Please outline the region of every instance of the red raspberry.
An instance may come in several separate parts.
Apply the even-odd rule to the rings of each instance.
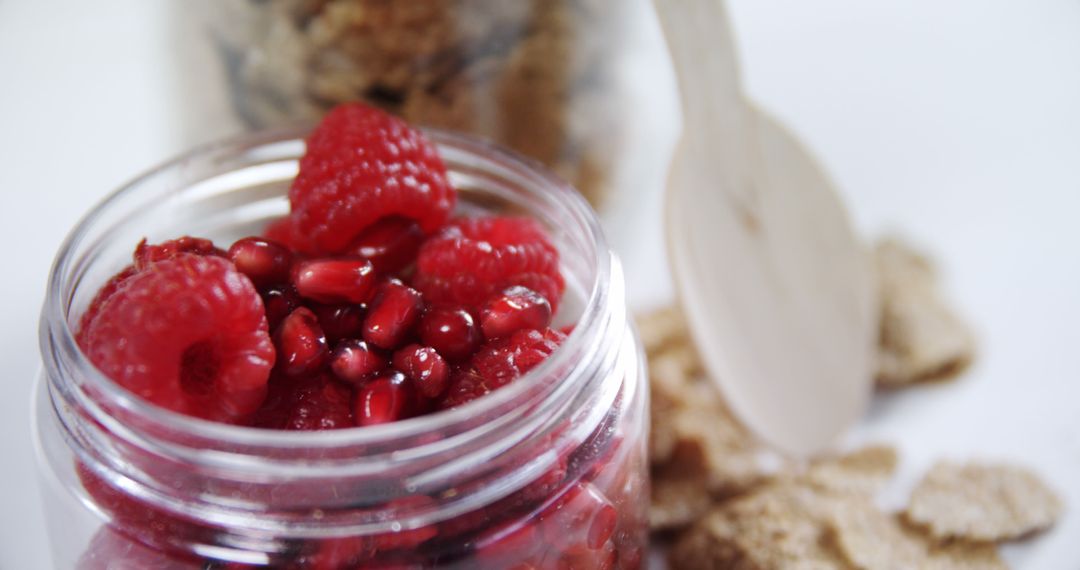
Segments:
[[[236,422],[253,412],[263,400],[275,352],[269,335],[262,301],[252,284],[225,259],[181,253],[172,258],[154,263],[144,270],[124,280],[123,285],[103,303],[80,336],[80,345],[92,363],[117,383],[150,402],[177,412],[221,422]]]
[[[510,336],[492,341],[483,346],[471,359],[468,366],[455,375],[447,392],[441,403],[442,408],[455,407],[471,401],[505,385],[529,371],[553,353],[565,338],[564,334],[552,329],[543,330],[525,330],[519,331]]]
[[[297,250],[297,240],[293,233],[292,222],[290,217],[286,216],[274,220],[267,225],[262,234],[264,238],[281,244],[292,250]]]
[[[76,337],[77,342],[81,345],[83,344],[83,337],[90,323],[100,310],[103,305],[125,284],[126,280],[138,272],[132,264],[112,277],[96,294],[81,317],[77,330]]]
[[[559,267],[559,254],[541,225],[531,218],[515,217],[489,217],[459,219],[422,245],[419,255],[414,285],[423,292],[431,303],[461,305],[477,310],[493,295],[515,285],[526,287],[544,296],[555,312],[565,286]]]
[[[157,245],[148,245],[146,238],[140,241],[133,255],[133,263],[111,278],[97,293],[80,319],[77,336],[81,335],[100,308],[121,286],[128,278],[143,270],[154,262],[172,258],[181,253],[192,253],[200,255],[209,255],[224,257],[225,253],[214,246],[210,240],[185,236],[174,240],[167,241]]]
[[[456,194],[449,181],[445,167],[434,146],[422,134],[399,119],[374,108],[355,103],[338,106],[329,112],[308,138],[306,152],[300,162],[299,172],[290,190],[292,233],[300,250],[310,254],[321,255],[342,253],[362,231],[380,219],[391,216],[405,217],[416,220],[425,232],[432,232],[444,224],[454,206]]]
[[[150,264],[172,258],[182,253],[188,253],[207,256],[226,257],[226,253],[215,246],[212,241],[206,239],[186,236],[154,245],[148,245],[145,238],[138,244],[134,253],[134,267],[139,271],[146,269]]]
[[[255,427],[286,430],[322,430],[346,428],[355,426],[352,414],[352,391],[347,387],[333,380],[331,376],[324,374],[318,374],[310,377],[298,378],[275,377],[270,383],[269,393],[264,404],[255,414],[252,423]]]

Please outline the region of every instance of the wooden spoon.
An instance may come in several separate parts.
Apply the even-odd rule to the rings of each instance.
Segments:
[[[677,285],[693,336],[710,376],[716,380],[735,413],[751,430],[783,451],[806,455],[825,448],[862,416],[870,393],[877,320],[869,258],[857,239],[833,186],[818,164],[788,132],[746,102],[741,92],[733,43],[722,0],[655,0],[679,80],[684,118],[684,132],[669,175],[666,218],[669,254]]]

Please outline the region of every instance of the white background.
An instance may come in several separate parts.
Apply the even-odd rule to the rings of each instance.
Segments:
[[[1066,497],[1072,510],[1057,530],[1028,545],[1007,549],[1015,566],[1028,569],[1080,568],[1080,322],[1080,22],[1078,0],[894,0],[878,2],[855,0],[733,0],[731,4],[748,93],[805,140],[832,174],[860,227],[868,236],[894,228],[928,246],[942,262],[952,297],[977,326],[982,348],[976,367],[959,382],[880,398],[852,438],[897,441],[904,450],[903,477],[891,497],[897,501],[934,458],[980,456],[1014,459],[1036,466]],[[36,322],[50,260],[67,230],[95,201],[130,177],[190,145],[196,139],[181,109],[209,94],[180,81],[175,62],[180,47],[193,43],[166,21],[165,0],[114,0],[110,2],[0,0],[0,188],[4,201],[0,235],[5,269],[0,284],[4,323],[0,345],[7,372],[0,407],[0,569],[46,569],[44,529],[37,497],[28,427],[29,390],[38,364]],[[632,274],[654,261],[623,252]],[[202,117],[224,133],[234,128],[228,121]]]

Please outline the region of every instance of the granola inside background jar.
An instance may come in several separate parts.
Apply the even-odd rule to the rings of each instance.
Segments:
[[[460,408],[380,426],[316,432],[284,432],[218,424],[176,414],[136,398],[97,371],[78,349],[71,331],[100,285],[129,261],[131,246],[144,236],[155,241],[189,232],[225,243],[256,232],[288,210],[285,194],[304,148],[301,130],[255,134],[203,147],[149,172],[108,198],[75,228],[60,251],[49,282],[41,329],[43,367],[35,407],[39,464],[53,559],[59,569],[153,568],[176,570],[271,568],[510,568],[514,566],[639,569],[647,543],[647,395],[641,348],[628,320],[623,279],[618,259],[610,252],[593,212],[575,192],[556,178],[487,143],[444,132],[430,132],[459,191],[459,213],[512,212],[530,215],[547,227],[560,252],[568,289],[556,319],[557,326],[575,325],[572,334],[550,358],[516,382]]]
[[[597,207],[612,190],[631,191],[666,166],[671,138],[667,133],[677,115],[673,77],[651,3],[644,0],[231,0],[205,4],[204,12],[225,60],[231,97],[238,113],[249,126],[263,127],[317,118],[337,103],[360,100],[375,104],[416,124],[482,135],[544,164],[580,190]]]

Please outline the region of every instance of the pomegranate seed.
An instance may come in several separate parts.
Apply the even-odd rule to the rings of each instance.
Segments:
[[[599,549],[610,539],[615,530],[618,518],[618,513],[614,506],[606,503],[595,515],[588,532],[587,546],[592,549]]]
[[[394,278],[385,283],[368,313],[364,323],[362,337],[370,343],[383,349],[392,349],[401,345],[418,321],[423,309],[423,298],[419,292]]]
[[[378,271],[383,274],[393,274],[401,271],[413,263],[424,240],[425,236],[419,224],[406,218],[390,217],[381,220],[365,229],[355,240],[349,248],[353,253],[370,260]]]
[[[229,248],[227,255],[240,272],[247,276],[257,287],[264,287],[288,282],[292,256],[291,252],[284,246],[276,242],[258,237],[248,237],[237,241]]]
[[[335,349],[331,358],[331,369],[338,378],[346,382],[357,385],[372,377],[384,369],[387,363],[385,357],[371,348],[365,342],[355,339],[347,339],[340,343]]]
[[[521,329],[544,329],[550,324],[552,316],[551,305],[545,297],[525,287],[515,286],[507,289],[487,302],[481,312],[481,327],[485,337],[490,340],[507,336]]]
[[[406,376],[399,372],[393,372],[369,382],[360,388],[356,394],[354,412],[357,425],[362,426],[378,425],[403,419],[409,416],[413,403],[413,397],[412,388]]]
[[[413,380],[422,394],[428,398],[436,398],[444,392],[448,384],[449,368],[443,358],[432,347],[423,347],[417,344],[413,344],[399,350],[394,354],[393,361],[394,367]]]
[[[286,285],[287,286],[272,287],[261,291],[261,296],[263,301],[269,328],[274,331],[282,321],[291,313],[296,309],[301,306],[301,300],[299,296],[293,288]]]
[[[314,260],[302,262],[296,267],[293,277],[294,285],[301,296],[323,303],[367,303],[374,292],[377,278],[371,262],[364,259],[343,259]]]
[[[466,359],[476,351],[481,341],[480,335],[473,318],[469,312],[460,308],[453,308],[441,307],[427,310],[419,325],[419,337],[424,344],[432,347],[445,358],[451,361],[458,361]]]
[[[315,315],[308,308],[302,307],[295,310],[284,319],[277,330],[275,337],[278,353],[278,363],[282,371],[288,375],[304,375],[318,370],[324,363],[328,354],[327,341]]]
[[[349,338],[357,338],[362,334],[365,306],[356,304],[328,305],[316,303],[309,303],[309,306],[317,316],[329,342],[334,343]]]

